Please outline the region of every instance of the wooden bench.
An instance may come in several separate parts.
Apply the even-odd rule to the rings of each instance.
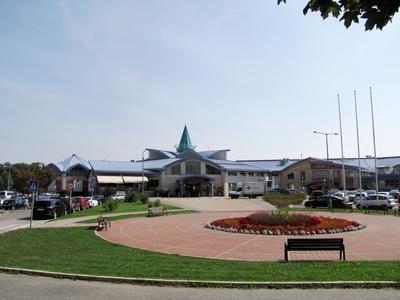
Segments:
[[[343,242],[343,238],[318,238],[314,239],[312,238],[306,239],[302,239],[288,239],[286,244],[284,248],[285,252],[285,261],[288,261],[288,252],[291,251],[340,251],[340,260],[345,260],[345,247]]]
[[[104,229],[107,231],[107,228],[110,227],[111,227],[111,222],[109,218],[107,217],[106,217],[101,216],[97,217],[97,224],[98,222],[97,229],[98,231]]]
[[[148,210],[148,217],[157,216],[161,216],[165,214],[168,214],[167,209],[162,207],[150,207]]]

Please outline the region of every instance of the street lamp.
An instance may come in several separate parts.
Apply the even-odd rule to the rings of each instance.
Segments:
[[[326,147],[327,157],[327,161],[328,179],[327,177],[328,185],[328,189],[330,204],[330,208],[332,211],[332,202],[331,195],[329,191],[330,191],[330,184],[331,178],[330,173],[329,156],[328,136],[329,135],[340,135],[337,133],[329,133],[325,132],[313,131],[314,134],[320,134],[325,135]]]
[[[142,187],[141,185],[142,191],[141,190],[143,196],[144,192],[144,155],[146,151],[147,150],[143,150],[142,153]]]

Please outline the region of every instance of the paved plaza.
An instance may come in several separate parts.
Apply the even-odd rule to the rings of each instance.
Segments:
[[[205,224],[217,219],[229,217],[246,216],[250,212],[206,212],[186,215],[176,215],[148,218],[130,219],[113,222],[108,231],[98,232],[99,236],[109,241],[135,248],[171,254],[218,259],[258,261],[282,261],[284,257],[284,244],[288,236],[277,236],[255,235],[223,232],[204,228]],[[343,237],[346,249],[346,259],[354,261],[371,260],[400,260],[400,217],[377,215],[365,215],[361,213],[325,213],[314,213],[325,216],[338,217],[356,221],[368,227],[359,231],[325,235],[319,235],[313,236],[318,238]],[[293,252],[289,254],[291,260],[339,260],[339,251],[319,251],[317,252]]]

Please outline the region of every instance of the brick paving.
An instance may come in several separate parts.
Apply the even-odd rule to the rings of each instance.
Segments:
[[[231,233],[212,230],[204,228],[204,224],[214,220],[227,217],[246,216],[250,212],[220,212],[212,213],[208,212],[186,215],[176,215],[148,218],[130,219],[113,222],[111,228],[107,231],[98,232],[99,236],[109,241],[136,248],[164,253],[198,257],[233,260],[262,261],[282,261],[284,257],[284,243],[289,236],[271,236]],[[346,259],[355,261],[370,260],[400,260],[400,217],[372,215],[366,215],[359,213],[326,213],[315,213],[315,214],[334,217],[339,217],[365,224],[367,228],[353,232],[313,236],[318,238],[329,237],[343,237],[346,249]],[[289,252],[290,260],[339,260],[339,251],[321,251],[319,252]]]

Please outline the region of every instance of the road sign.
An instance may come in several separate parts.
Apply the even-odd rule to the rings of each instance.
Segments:
[[[29,183],[29,188],[30,192],[37,192],[39,187],[39,181],[37,180],[30,180]]]

